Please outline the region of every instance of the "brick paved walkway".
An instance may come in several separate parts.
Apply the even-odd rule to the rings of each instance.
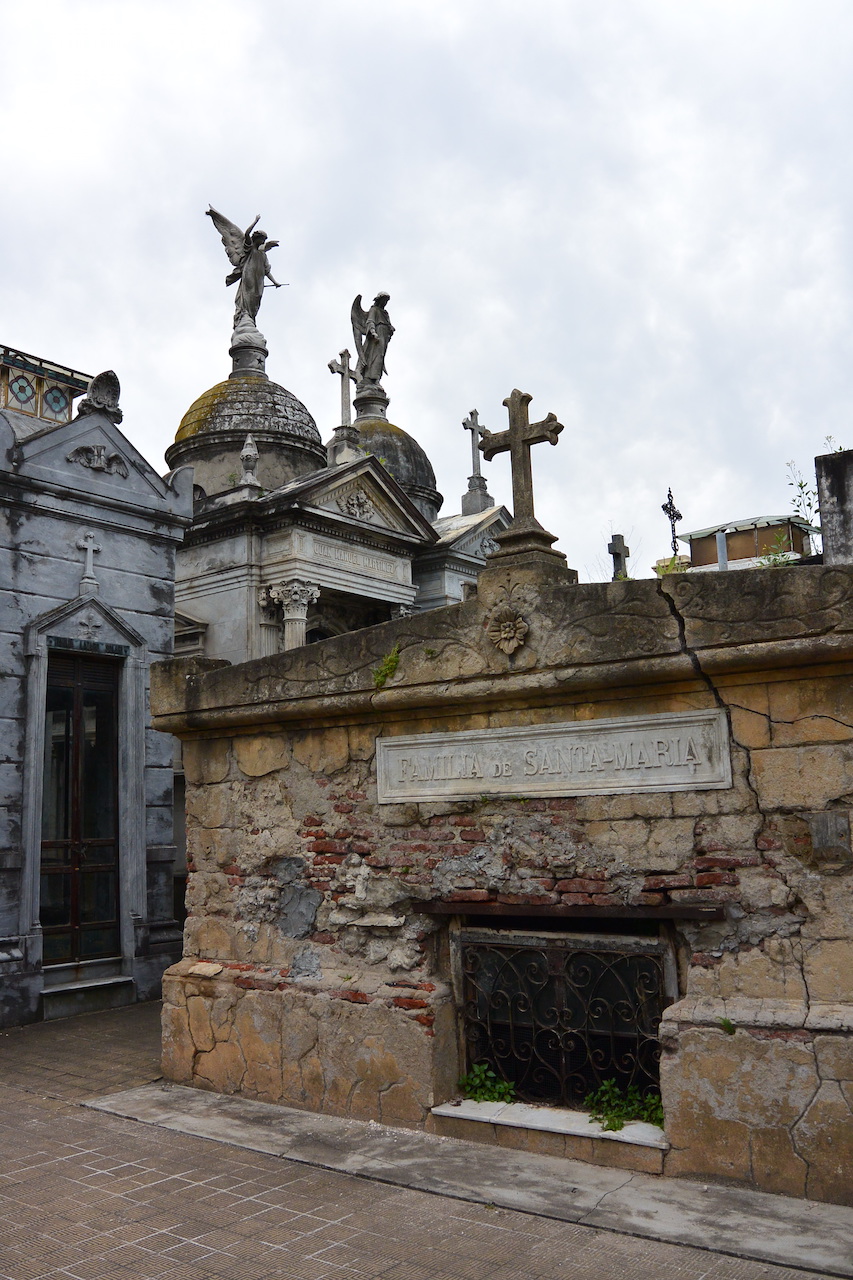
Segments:
[[[4,1092],[0,1121],[0,1277],[9,1280],[262,1280],[582,1280],[794,1280],[805,1273],[462,1202],[315,1169],[270,1156],[149,1127],[79,1106],[81,1099],[147,1082],[157,1077],[157,1006],[138,1007],[0,1033],[0,1082]]]

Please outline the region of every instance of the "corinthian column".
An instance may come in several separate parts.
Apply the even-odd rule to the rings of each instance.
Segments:
[[[281,606],[283,618],[283,647],[285,651],[305,645],[307,615],[308,607],[318,599],[320,591],[319,587],[298,579],[294,579],[269,588],[269,598]]]
[[[262,586],[258,591],[258,602],[260,613],[260,657],[269,657],[279,652],[281,648],[281,627],[280,608],[276,600],[272,598],[272,589],[268,586]]]

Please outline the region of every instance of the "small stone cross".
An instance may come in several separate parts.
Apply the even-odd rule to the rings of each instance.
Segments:
[[[347,427],[351,426],[351,403],[349,381],[357,382],[357,375],[350,367],[351,356],[347,348],[339,353],[340,357],[339,361],[332,360],[328,364],[330,371],[341,376],[341,427]]]
[[[673,555],[677,555],[679,551],[675,527],[676,523],[682,519],[682,514],[675,506],[672,493],[671,486],[668,490],[667,502],[662,505],[662,510],[670,522],[672,539],[671,543]]]
[[[627,577],[627,561],[630,556],[630,550],[625,544],[623,534],[614,534],[608,545],[608,553],[613,557],[613,581]]]
[[[98,582],[94,575],[93,555],[101,552],[101,546],[97,544],[95,534],[92,530],[88,530],[77,540],[76,548],[85,552],[85,559],[84,570],[80,584],[80,595],[98,593]]]
[[[541,422],[530,423],[528,408],[533,396],[515,389],[503,403],[509,410],[510,429],[497,433],[485,430],[479,447],[488,462],[498,453],[509,450],[512,472],[514,526],[526,524],[535,525],[532,474],[530,451],[534,444],[547,441],[555,446],[563,426],[552,412]]]
[[[471,432],[472,456],[473,476],[481,476],[480,461],[480,451],[479,446],[481,439],[486,435],[486,429],[478,423],[478,410],[473,409],[462,423],[463,428]]]

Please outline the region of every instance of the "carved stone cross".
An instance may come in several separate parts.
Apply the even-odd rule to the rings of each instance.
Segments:
[[[480,425],[478,419],[478,411],[474,408],[463,422],[463,428],[471,432],[473,476],[481,476],[479,443],[486,433],[486,428]]]
[[[630,555],[630,550],[625,544],[623,534],[614,534],[608,545],[608,553],[613,557],[613,581],[627,577],[627,561]]]
[[[555,446],[563,427],[552,412],[541,422],[530,423],[528,408],[533,396],[514,389],[509,397],[502,402],[509,410],[510,429],[497,433],[484,430],[480,448],[486,460],[491,460],[496,454],[506,451],[510,453],[512,473],[514,527],[526,526],[537,527],[534,513],[532,472],[530,450],[534,444],[547,441]]]
[[[81,579],[79,591],[81,595],[92,595],[98,592],[99,586],[94,574],[93,556],[101,552],[101,547],[96,541],[96,534],[91,530],[87,530],[77,541],[76,545],[77,549],[85,551],[84,571]]]
[[[350,367],[351,356],[347,348],[339,353],[340,357],[339,361],[331,360],[328,365],[330,372],[341,375],[341,427],[347,427],[351,426],[351,403],[349,381],[357,382],[357,375]]]

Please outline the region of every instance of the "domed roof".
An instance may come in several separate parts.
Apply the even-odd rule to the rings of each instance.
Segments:
[[[360,446],[363,452],[378,458],[422,513],[431,521],[435,519],[443,502],[443,496],[437,491],[434,470],[425,452],[415,439],[399,427],[382,418],[357,419],[356,424],[359,430]]]
[[[206,391],[192,404],[182,419],[175,438],[176,444],[198,436],[226,432],[253,434],[266,431],[279,433],[292,439],[305,441],[309,446],[322,446],[319,432],[313,418],[305,406],[285,388],[263,377],[248,375],[229,378]]]

